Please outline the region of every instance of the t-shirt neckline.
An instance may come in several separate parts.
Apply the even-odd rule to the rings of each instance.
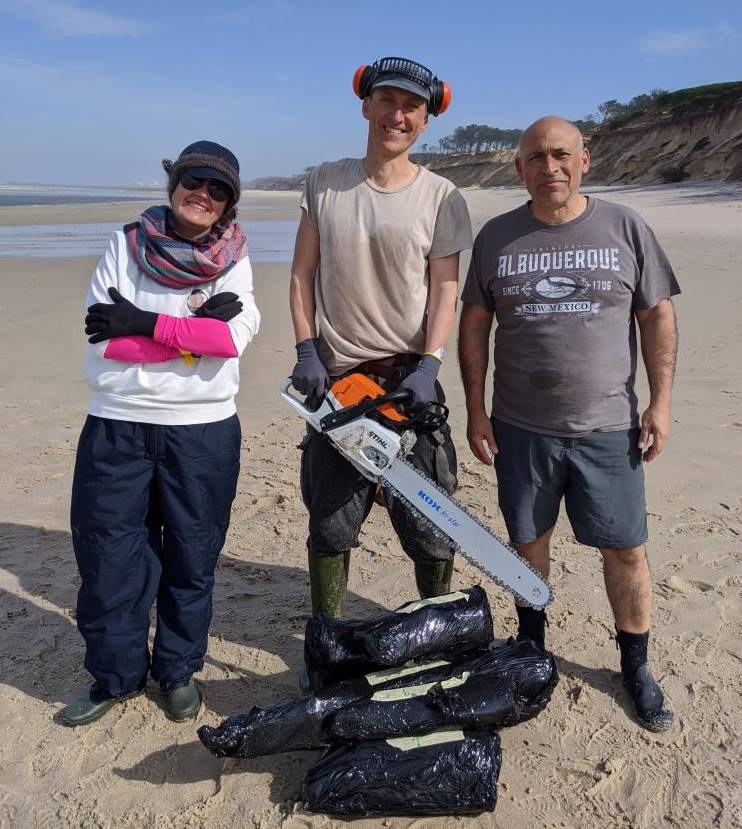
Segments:
[[[524,206],[526,214],[530,220],[537,229],[549,232],[560,232],[566,229],[575,227],[588,219],[594,211],[597,200],[592,196],[588,196],[582,193],[586,198],[588,203],[585,209],[581,214],[570,221],[558,224],[549,224],[542,222],[532,215],[530,208],[532,201],[529,199]]]
[[[362,176],[366,184],[373,190],[382,194],[388,194],[388,195],[400,193],[406,190],[415,184],[420,179],[423,169],[422,165],[416,164],[417,171],[410,181],[398,188],[391,189],[383,188],[375,184],[366,173],[363,159],[359,159],[359,163]]]

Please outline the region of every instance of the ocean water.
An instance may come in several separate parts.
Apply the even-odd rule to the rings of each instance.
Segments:
[[[45,257],[49,258],[91,256],[100,256],[105,250],[108,241],[113,231],[121,229],[121,223],[0,226],[0,257]],[[298,223],[293,220],[248,220],[240,222],[248,240],[250,260],[254,262],[273,262],[286,263],[291,261],[295,236]]]
[[[87,223],[80,224],[0,226],[0,257],[52,257],[101,256],[113,231],[121,228],[121,223]],[[139,189],[66,187],[31,185],[0,185],[0,206],[87,204],[140,200],[165,201],[165,191]],[[291,262],[297,222],[293,220],[247,220],[239,221],[247,235],[251,260],[255,262]],[[268,198],[263,199],[260,193],[244,194],[239,207],[263,212],[285,209]]]
[[[149,200],[164,197],[164,191],[128,188],[109,188],[32,185],[14,185],[0,184],[0,206],[25,206],[108,203],[115,201]]]

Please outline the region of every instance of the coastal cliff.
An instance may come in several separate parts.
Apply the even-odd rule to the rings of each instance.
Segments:
[[[592,159],[592,167],[586,181],[592,184],[660,183],[688,180],[742,180],[742,84],[720,94],[699,95],[673,106],[655,106],[618,124],[609,123],[595,132],[589,142]]]
[[[687,180],[742,180],[742,81],[681,90],[662,94],[652,106],[642,112],[603,123],[585,137],[590,149],[592,160],[591,170],[585,180],[586,184],[672,183]],[[516,150],[503,149],[491,152],[425,155],[417,156],[415,160],[461,187],[488,187],[517,185],[518,181],[513,162]],[[252,189],[278,190],[301,189],[307,171],[296,176],[255,179],[246,185]]]
[[[643,112],[624,119],[610,121],[586,136],[592,159],[591,169],[585,180],[586,184],[670,183],[686,180],[742,180],[742,83],[717,85],[668,93],[658,103]],[[450,179],[459,186],[506,186],[518,183],[513,162],[515,150],[503,150],[495,153],[439,156],[426,165],[433,171]]]

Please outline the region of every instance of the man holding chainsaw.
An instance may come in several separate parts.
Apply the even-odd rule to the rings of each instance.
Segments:
[[[450,89],[424,66],[403,58],[384,58],[369,66],[360,66],[353,80],[354,93],[362,100],[362,114],[369,123],[366,157],[319,165],[307,176],[290,282],[290,302],[298,359],[292,373],[292,385],[317,406],[335,379],[354,372],[364,373],[387,390],[407,390],[412,412],[444,397],[436,378],[455,316],[460,251],[471,247],[471,227],[466,204],[452,183],[409,160],[412,146],[426,128],[429,116],[441,114],[450,104]],[[326,437],[310,427],[303,445],[300,489],[309,514],[308,554],[313,613],[323,610],[335,618],[344,611],[350,549],[358,544],[359,531],[374,502],[376,487],[334,448]],[[414,562],[416,582],[422,598],[449,592],[455,547],[439,536],[391,490],[384,489],[384,500],[404,551]],[[450,493],[456,486],[456,458],[447,423],[430,433],[420,434],[408,460]]]
[[[680,292],[672,268],[651,230],[638,215],[623,207],[579,193],[582,176],[589,169],[590,155],[576,126],[561,118],[548,117],[536,121],[523,134],[516,160],[517,171],[531,198],[528,203],[487,223],[477,236],[464,292],[459,341],[459,355],[467,402],[469,445],[478,459],[496,467],[499,501],[511,540],[520,553],[548,578],[551,539],[562,496],[577,541],[601,550],[606,591],[614,614],[623,678],[640,724],[656,732],[669,728],[673,718],[647,662],[651,604],[651,579],[644,547],[647,537],[643,466],[661,453],[670,431],[670,396],[678,344],[672,296]],[[543,610],[517,606],[519,633],[544,646],[546,617]],[[639,329],[650,394],[649,407],[639,416],[635,386],[637,347],[635,323]],[[484,395],[491,325],[497,316],[492,414],[486,413]]]

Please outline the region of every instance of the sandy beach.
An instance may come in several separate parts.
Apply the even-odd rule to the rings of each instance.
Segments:
[[[276,388],[295,361],[287,302],[288,264],[255,264],[256,297],[263,316],[262,331],[245,353],[238,406],[243,428],[242,471],[230,532],[217,572],[215,612],[205,670],[198,677],[206,699],[197,721],[177,724],[167,720],[158,688],[150,681],[147,695],[123,704],[87,728],[67,729],[55,722],[55,713],[89,686],[74,615],[78,579],[67,521],[75,445],[87,408],[87,389],[82,378],[82,306],[95,258],[0,258],[3,369],[0,375],[0,624],[0,829],[71,827],[248,827],[298,829],[341,826],[347,823],[303,811],[298,802],[303,776],[317,753],[293,753],[247,761],[221,760],[208,753],[196,738],[196,726],[294,695],[309,601],[304,545],[305,517],[298,486],[300,422],[280,400]],[[549,707],[533,721],[502,731],[503,761],[496,812],[469,818],[357,820],[353,827],[602,827],[729,827],[742,827],[742,640],[739,633],[742,602],[742,297],[739,278],[742,249],[742,186],[706,183],[671,187],[594,188],[588,191],[634,208],[650,223],[674,265],[684,294],[676,299],[680,336],[671,439],[664,454],[646,469],[654,595],[653,664],[676,713],[674,729],[660,736],[644,731],[629,717],[597,551],[578,546],[563,515],[555,533],[552,583],[555,591],[547,638],[562,675]],[[381,508],[374,508],[351,564],[348,615],[367,616],[415,597],[413,573]],[[452,343],[442,375],[461,464],[459,499],[503,535],[493,471],[475,462],[466,444],[463,397]],[[109,205],[0,208],[0,225],[131,221],[144,204],[122,202]],[[489,217],[522,204],[525,192],[515,189],[465,190],[476,232]],[[298,193],[261,194],[260,205],[242,218],[298,219]],[[513,635],[515,624],[511,599],[487,583],[498,640]],[[477,573],[463,562],[455,567],[454,586],[480,582]]]

